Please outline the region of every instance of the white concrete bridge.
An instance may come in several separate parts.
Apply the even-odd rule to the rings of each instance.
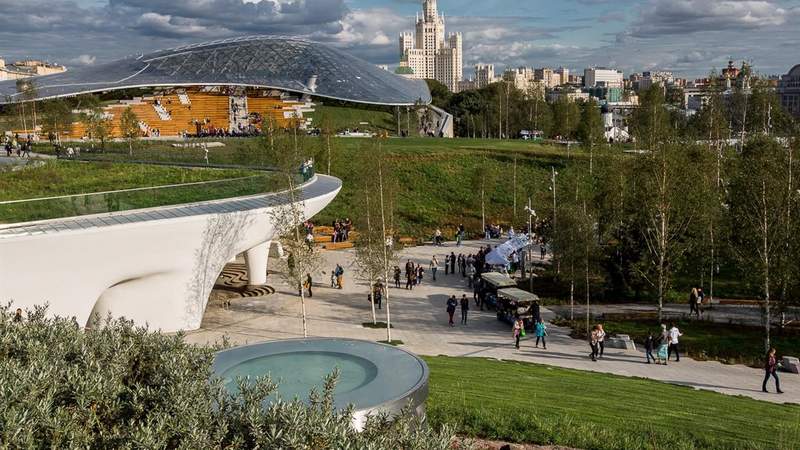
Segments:
[[[192,330],[199,328],[211,290],[224,265],[238,254],[246,253],[250,285],[266,284],[268,250],[275,233],[271,211],[290,202],[288,192],[274,193],[187,204],[8,225],[0,225],[0,302],[13,301],[15,307],[31,307],[48,303],[50,314],[76,318],[85,327],[94,314],[124,317],[163,331]],[[306,218],[313,217],[332,201],[341,189],[341,180],[318,174],[300,187],[300,199]]]

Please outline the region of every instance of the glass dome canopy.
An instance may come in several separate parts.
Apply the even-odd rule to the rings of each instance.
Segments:
[[[88,93],[143,87],[218,86],[238,86],[275,89],[359,103],[390,105],[412,105],[419,102],[427,105],[432,100],[426,82],[401,77],[328,45],[299,39],[268,36],[253,36],[196,44],[129,57],[109,63],[71,70],[60,74],[0,82],[0,104],[78,95]],[[23,93],[23,86],[35,87],[28,93]]]

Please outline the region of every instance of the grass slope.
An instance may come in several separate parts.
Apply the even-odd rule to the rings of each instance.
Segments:
[[[399,185],[397,190],[387,201],[392,202],[395,212],[395,228],[402,234],[417,237],[429,237],[438,226],[450,238],[458,224],[464,223],[469,233],[481,232],[480,199],[476,169],[484,164],[492,174],[486,187],[486,222],[514,223],[519,227],[528,221],[523,209],[529,195],[533,196],[534,208],[540,210],[540,217],[546,217],[552,203],[549,192],[551,165],[561,171],[569,161],[574,162],[582,155],[573,151],[571,161],[564,149],[520,141],[481,140],[465,139],[392,138],[384,142],[388,153],[387,163],[395,174]],[[368,157],[373,150],[371,141],[366,139],[335,138],[331,174],[344,180],[343,190],[331,205],[315,218],[325,224],[336,218],[358,217],[362,200],[356,195],[359,191],[359,161]],[[209,139],[226,143],[226,147],[210,149],[209,157],[211,164],[227,164],[268,166],[263,141],[257,138]],[[204,153],[200,148],[177,149],[166,142],[141,141],[136,144],[132,160],[203,163]],[[110,143],[105,153],[85,153],[81,156],[125,161],[131,160],[125,143]],[[516,154],[517,160],[517,218],[513,213],[513,162]],[[307,138],[306,146],[313,149],[323,148],[322,138]],[[46,145],[38,145],[36,151],[48,153],[53,150]],[[316,171],[323,173],[328,169],[320,160]],[[354,114],[365,111],[354,109]]]
[[[265,191],[271,185],[277,186],[275,177],[247,170],[194,169],[132,164],[89,163],[58,161],[52,161],[39,166],[32,166],[21,170],[0,172],[0,201],[29,199],[102,192],[156,186],[162,186],[246,177],[248,178],[200,186],[170,187],[172,188],[106,194],[0,205],[0,223],[11,223],[108,212],[177,204],[254,194]]]
[[[459,223],[464,223],[470,233],[481,231],[480,198],[477,167],[484,166],[492,173],[486,186],[486,214],[488,223],[513,221],[513,159],[517,155],[517,227],[528,220],[522,209],[529,195],[533,195],[534,203],[545,200],[541,196],[546,194],[551,166],[562,167],[564,154],[555,148],[518,141],[499,141],[460,139],[450,140],[413,138],[409,139],[390,139],[385,143],[388,156],[387,163],[396,176],[398,188],[392,199],[396,215],[395,228],[403,234],[419,237],[430,237],[437,227],[441,227],[447,237],[451,237]],[[320,221],[327,222],[337,217],[357,217],[362,200],[356,195],[359,190],[357,179],[358,161],[373,151],[368,141],[340,139],[336,143],[337,148],[332,167],[332,174],[344,180],[343,190],[330,206],[317,217]]]
[[[347,129],[364,128],[372,129],[374,131],[382,130],[394,134],[397,126],[395,117],[390,112],[362,109],[345,107],[321,105],[314,106],[315,111],[308,116],[312,118],[313,125],[318,127],[322,125],[324,121],[328,120],[336,131]],[[362,121],[370,124],[367,126],[361,125]]]
[[[548,367],[540,365],[471,358],[425,357],[431,371],[428,416],[432,424],[450,423],[457,426],[458,432],[470,436],[521,442],[564,445],[584,449],[793,449],[800,443],[800,407],[765,403],[742,397],[735,397],[647,380]]]

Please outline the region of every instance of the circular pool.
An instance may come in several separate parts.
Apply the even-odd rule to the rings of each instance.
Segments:
[[[428,394],[428,368],[424,361],[412,354],[396,347],[366,341],[343,339],[314,338],[278,341],[239,347],[219,352],[216,356],[213,367],[214,373],[222,379],[227,390],[234,394],[238,393],[237,379],[269,375],[274,382],[278,384],[277,396],[285,400],[299,399],[306,401],[312,388],[322,391],[324,378],[338,368],[340,375],[334,391],[335,397],[334,406],[341,409],[351,404],[355,407],[354,424],[358,429],[362,428],[368,415],[384,412],[390,414],[396,414],[410,402],[415,413],[421,417],[425,414],[424,403]]]

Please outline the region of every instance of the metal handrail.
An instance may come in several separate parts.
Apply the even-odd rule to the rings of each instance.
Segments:
[[[120,190],[95,192],[46,197],[41,197],[29,199],[10,200],[6,201],[0,201],[0,205],[14,204],[21,203],[30,202],[51,200],[90,196],[122,193],[173,188],[180,187],[201,185],[221,183],[257,178],[262,175],[253,175],[251,176],[241,177],[207,181],[184,183],[168,185],[155,186],[136,188],[132,188]]]

